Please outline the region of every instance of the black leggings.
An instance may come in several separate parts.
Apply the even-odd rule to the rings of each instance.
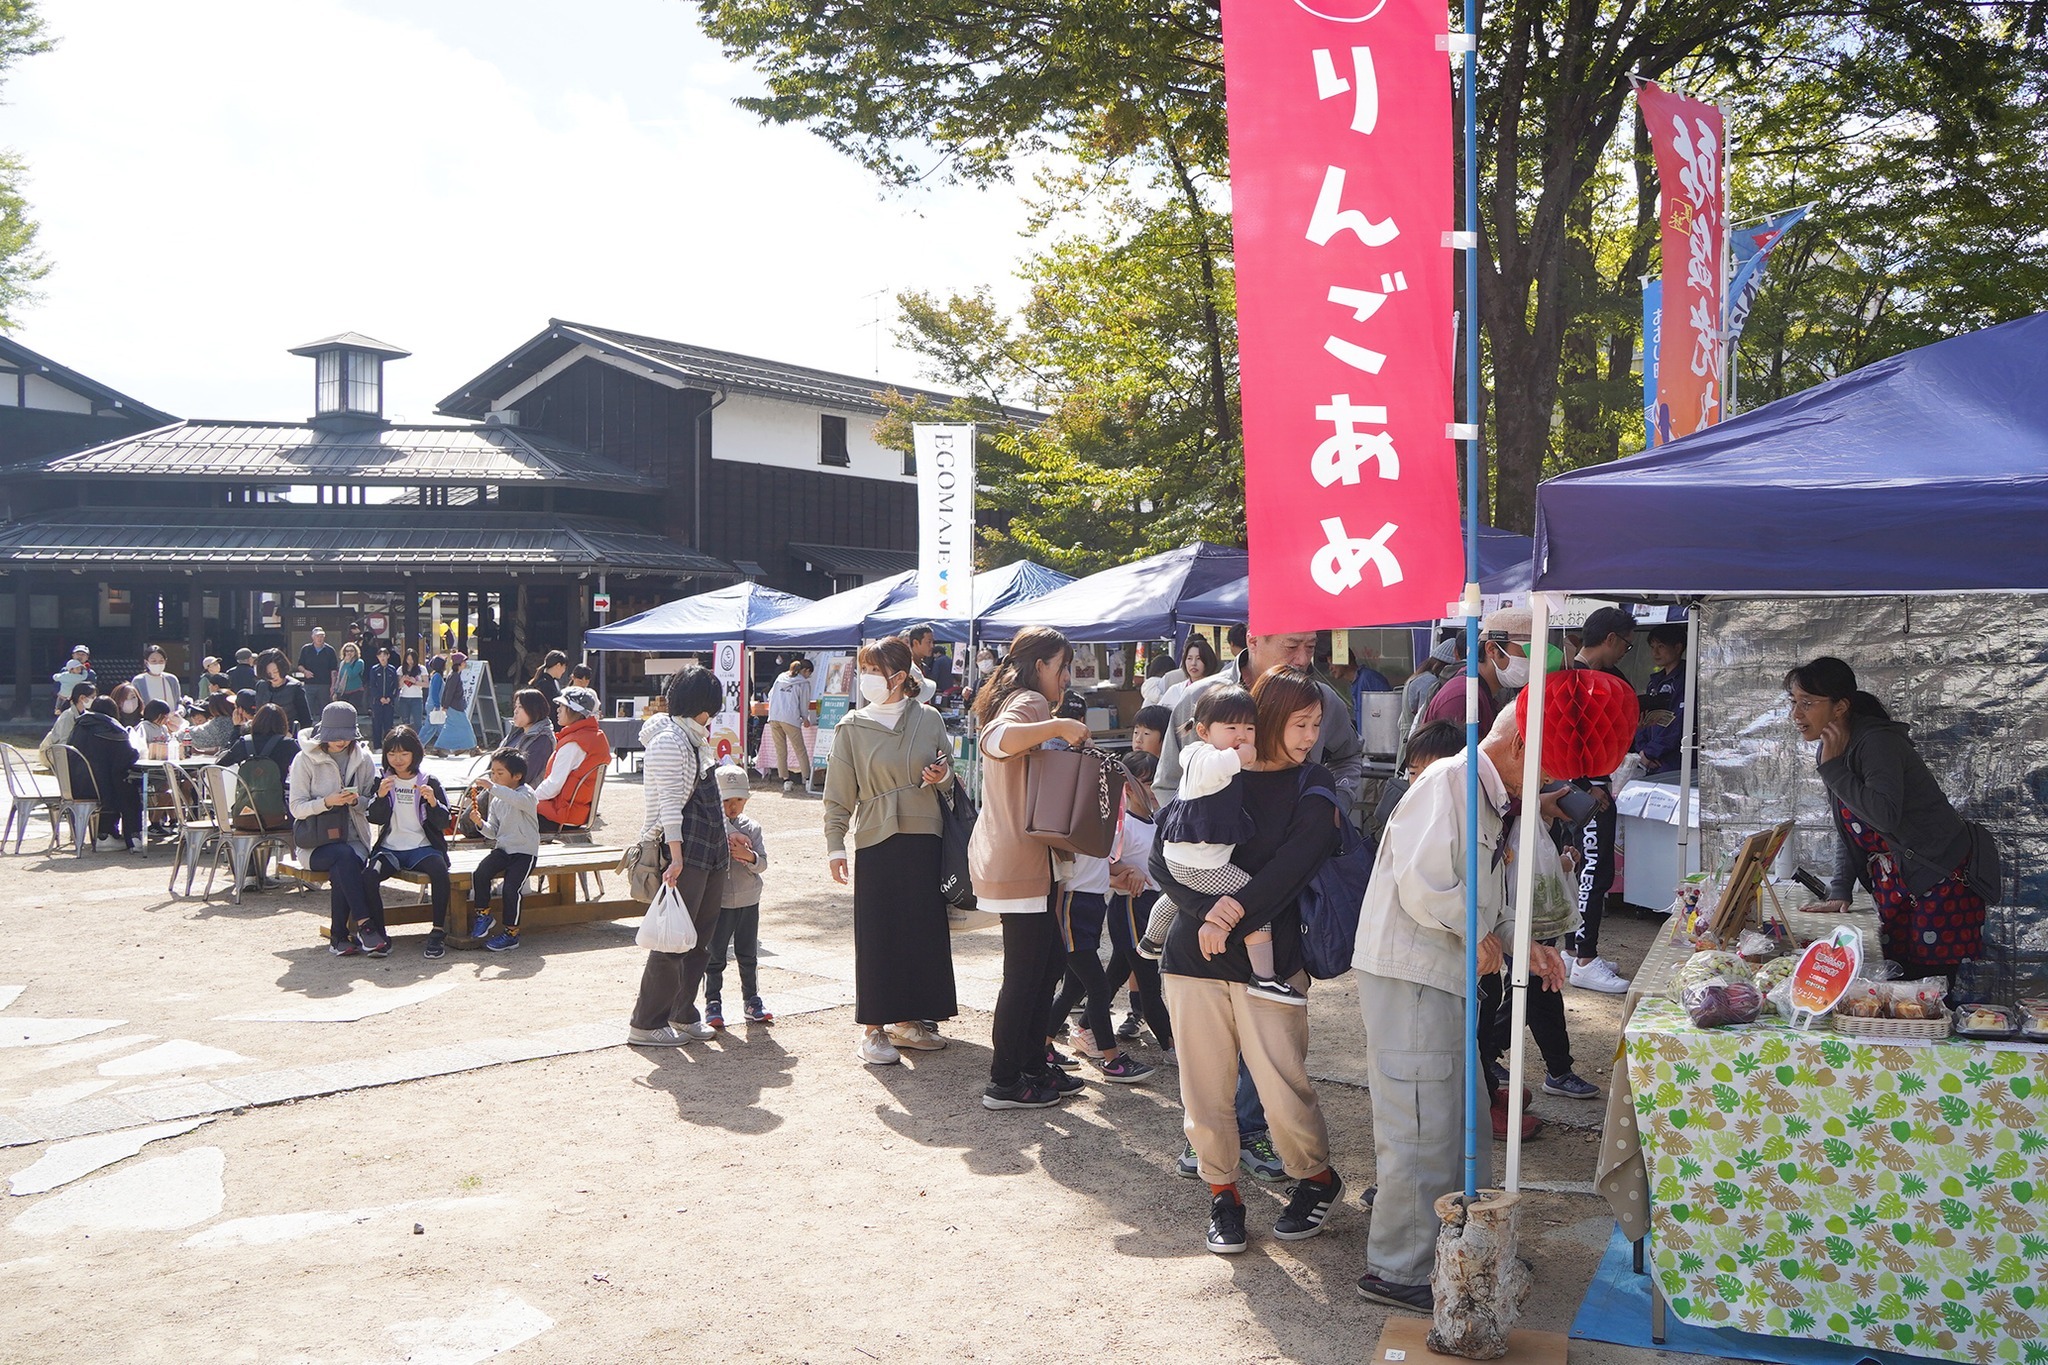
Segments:
[[[1114,950],[1106,973],[1114,992],[1135,973],[1138,983],[1136,996],[1138,1010],[1162,1048],[1173,1047],[1171,1023],[1161,988],[1159,964],[1138,954],[1134,946],[1160,893],[1149,891],[1135,898],[1119,895],[1110,897],[1106,923]]]
[[[1046,1053],[1051,998],[1066,963],[1056,897],[1049,897],[1047,912],[1002,914],[1004,972],[992,1024],[991,1082],[1006,1088],[1024,1079],[1045,1081],[1048,1068]]]
[[[480,862],[472,877],[471,898],[474,908],[481,910],[490,904],[494,879],[500,875],[504,877],[502,922],[506,929],[517,929],[519,925],[521,897],[525,880],[531,873],[536,860],[533,854],[513,853],[493,848]]]
[[[1112,1018],[1115,990],[1106,974],[1099,954],[1101,934],[1108,911],[1107,899],[1096,893],[1063,892],[1061,915],[1067,974],[1079,982],[1085,994],[1084,1023],[1092,1035],[1096,1050],[1107,1051],[1116,1047]],[[1048,1012],[1048,1021],[1056,1026],[1058,1015]]]

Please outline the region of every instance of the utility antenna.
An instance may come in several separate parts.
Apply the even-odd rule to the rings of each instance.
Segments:
[[[861,324],[859,329],[872,328],[874,335],[874,348],[873,371],[874,377],[880,378],[881,332],[882,321],[881,300],[890,295],[891,291],[888,286],[861,297],[865,301],[873,301],[873,317],[870,323]]]

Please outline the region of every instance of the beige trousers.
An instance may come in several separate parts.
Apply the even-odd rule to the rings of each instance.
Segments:
[[[773,743],[777,769],[784,780],[808,781],[810,776],[810,763],[801,728],[793,723],[771,721],[768,725],[769,735]]]
[[[1268,1120],[1271,1139],[1288,1175],[1300,1179],[1319,1174],[1328,1166],[1329,1140],[1318,1100],[1305,1068],[1308,1033],[1307,1009],[1250,997],[1243,983],[1163,973],[1162,991],[1172,1021],[1184,1111],[1184,1128],[1198,1158],[1201,1178],[1212,1186],[1236,1182],[1241,1147],[1234,1103],[1241,1054],[1257,1089]],[[1307,978],[1298,976],[1292,984],[1305,989]]]

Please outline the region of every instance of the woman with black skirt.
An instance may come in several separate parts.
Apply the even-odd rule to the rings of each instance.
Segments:
[[[856,1020],[864,1029],[856,1054],[871,1066],[900,1062],[899,1047],[922,1051],[942,1048],[945,1040],[923,1022],[951,1018],[957,1011],[946,904],[940,892],[942,815],[935,790],[950,780],[951,745],[938,712],[918,701],[908,646],[898,637],[863,648],[857,658],[863,706],[844,717],[835,729],[824,794],[825,831],[831,875],[841,885],[849,880],[848,840],[856,854],[853,865]]]

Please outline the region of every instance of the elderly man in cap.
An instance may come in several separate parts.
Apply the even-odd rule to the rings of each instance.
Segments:
[[[571,686],[563,689],[557,698],[555,747],[549,759],[546,772],[534,786],[540,830],[544,833],[587,828],[593,815],[597,775],[610,763],[611,751],[597,719],[601,701],[590,688]]]
[[[1361,912],[1354,960],[1367,1043],[1378,1180],[1361,1294],[1374,1301],[1430,1312],[1435,1300],[1430,1282],[1439,1224],[1433,1201],[1462,1187],[1462,1140],[1466,1071],[1466,846],[1474,813],[1467,805],[1468,766],[1476,763],[1478,782],[1478,974],[1499,972],[1512,932],[1508,885],[1522,796],[1525,733],[1514,708],[1501,709],[1475,755],[1463,752],[1425,768],[1386,824]],[[1567,967],[1556,948],[1531,944],[1531,971],[1549,989],[1561,989]],[[1479,1184],[1490,1185],[1492,1124],[1479,1125]]]
[[[1490,730],[1503,700],[1527,684],[1529,675],[1529,647],[1532,617],[1527,607],[1506,607],[1489,614],[1480,625],[1481,652],[1477,667],[1481,687],[1478,698],[1478,723],[1482,735]],[[1424,708],[1417,727],[1445,719],[1463,727],[1466,722],[1467,673],[1461,669],[1448,676]]]
[[[244,690],[253,690],[257,682],[254,651],[247,647],[240,647],[234,653],[234,664],[224,672],[229,681],[232,689],[238,693]]]

